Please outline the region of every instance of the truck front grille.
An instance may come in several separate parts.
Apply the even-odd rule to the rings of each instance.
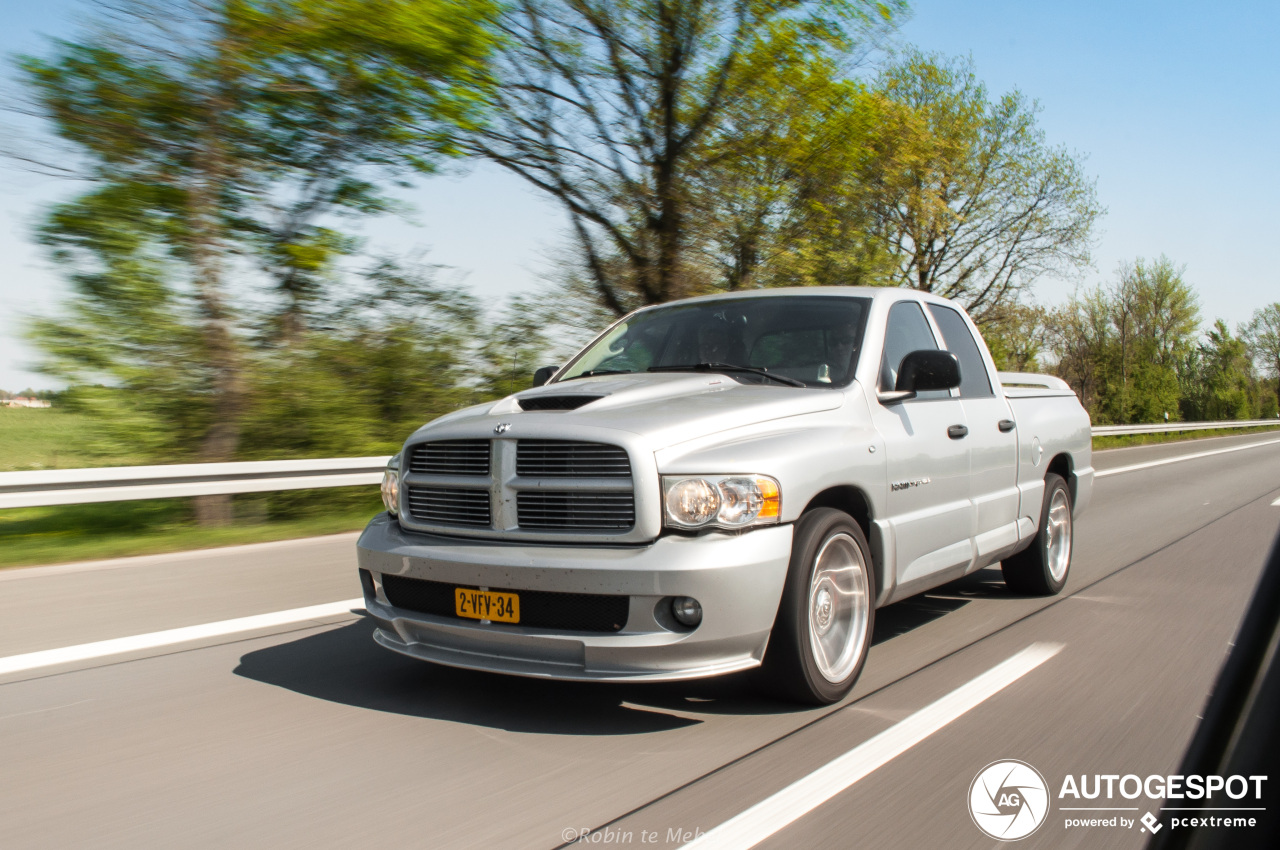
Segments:
[[[523,477],[608,478],[631,478],[631,471],[627,453],[621,447],[595,443],[557,440],[528,439],[517,442],[517,474]]]
[[[490,588],[491,590],[518,594],[521,626],[561,631],[594,632],[617,632],[623,629],[628,618],[629,596],[568,593]],[[382,579],[383,590],[392,606],[410,611],[469,622],[479,622],[457,617],[455,595],[456,588],[477,589],[475,585],[462,585],[383,574]]]
[[[547,539],[563,534],[565,538],[622,534],[637,527],[636,499],[630,457],[624,447],[586,441],[499,438],[438,440],[408,446],[405,456],[408,460],[402,480],[403,522],[410,529],[448,533],[453,530],[471,537],[485,533],[518,535],[525,530],[530,538]]]
[[[485,476],[490,475],[490,440],[450,440],[424,443],[412,449],[409,461],[409,472],[444,475]]]
[[[632,528],[635,521],[633,493],[562,491],[525,491],[517,494],[518,523],[521,528],[559,530],[619,530]]]
[[[488,527],[492,523],[490,496],[488,490],[454,489],[412,486],[407,487],[407,505],[413,518],[429,523]]]

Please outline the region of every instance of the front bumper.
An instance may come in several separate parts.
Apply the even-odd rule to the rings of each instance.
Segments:
[[[370,574],[364,584],[366,609],[378,626],[374,639],[383,646],[416,658],[451,666],[552,679],[612,681],[659,681],[707,677],[759,666],[779,604],[790,555],[793,527],[785,524],[744,533],[662,537],[645,546],[598,546],[517,543],[450,538],[402,530],[397,521],[382,513],[371,522],[357,542],[359,567]],[[536,591],[630,596],[628,620],[622,631],[610,633],[561,631],[433,616],[391,606],[382,589],[381,576],[388,574],[461,585]],[[690,632],[663,627],[654,611],[663,600],[671,596],[690,596],[702,603],[703,621]]]

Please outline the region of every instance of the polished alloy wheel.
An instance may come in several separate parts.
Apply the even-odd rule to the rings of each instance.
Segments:
[[[849,534],[841,532],[828,537],[817,554],[810,586],[808,612],[810,643],[818,670],[827,681],[834,683],[842,682],[850,675],[861,657],[867,636],[867,627],[871,602],[867,578],[867,566],[859,546]]]
[[[1065,490],[1059,489],[1053,493],[1048,510],[1045,540],[1046,560],[1051,576],[1055,582],[1061,582],[1067,571],[1070,561],[1072,538],[1072,520],[1069,502]]]

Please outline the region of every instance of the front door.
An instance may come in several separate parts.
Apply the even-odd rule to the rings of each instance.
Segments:
[[[970,494],[970,460],[968,443],[956,428],[968,428],[962,401],[948,391],[922,392],[917,398],[885,405],[871,400],[874,422],[885,443],[889,488],[886,502],[896,550],[897,586],[895,597],[961,575],[973,562],[973,509]],[[918,302],[904,301],[896,303],[889,313],[879,385],[882,391],[892,391],[902,357],[915,350],[940,348]]]

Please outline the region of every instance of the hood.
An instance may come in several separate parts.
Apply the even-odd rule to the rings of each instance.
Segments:
[[[455,412],[426,426],[427,431],[447,424],[451,436],[474,427],[476,436],[491,434],[495,421],[536,425],[544,435],[548,428],[582,426],[619,430],[642,436],[655,450],[736,428],[782,418],[836,409],[845,402],[842,390],[739,383],[728,376],[711,373],[637,373],[624,375],[591,377],[547,385],[513,395],[492,404],[475,406]],[[520,403],[559,409],[525,410]]]

